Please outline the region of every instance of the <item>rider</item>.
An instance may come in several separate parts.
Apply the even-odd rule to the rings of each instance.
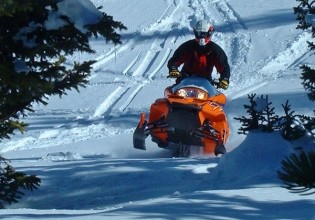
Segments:
[[[214,66],[220,75],[218,87],[219,88],[227,89],[229,85],[230,72],[230,68],[227,57],[224,51],[220,46],[215,43],[211,41],[211,37],[214,31],[214,26],[205,20],[201,20],[196,23],[194,29],[195,39],[188,40],[179,46],[175,51],[173,55],[168,62],[169,73],[168,77],[175,78],[177,83],[186,76],[193,75],[197,75],[202,76],[212,81],[212,77],[211,75]],[[181,72],[177,68],[184,63]]]

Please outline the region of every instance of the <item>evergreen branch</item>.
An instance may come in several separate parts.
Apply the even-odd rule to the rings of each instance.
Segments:
[[[299,155],[295,154],[291,154],[289,158],[288,157],[281,162],[283,171],[278,171],[278,177],[285,183],[284,187],[293,192],[299,193],[303,193],[309,191],[315,187],[315,152],[306,153],[302,151]],[[315,190],[314,192],[311,193],[315,193]]]

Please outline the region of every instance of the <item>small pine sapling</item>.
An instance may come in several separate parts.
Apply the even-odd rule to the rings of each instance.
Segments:
[[[315,101],[315,70],[310,68],[309,66],[303,65],[301,66],[302,72],[302,76],[299,78],[303,80],[302,83],[303,87],[304,85],[305,90],[309,91],[308,96],[311,101]]]
[[[276,126],[277,120],[278,122],[279,116],[277,115],[275,115],[275,108],[271,106],[272,104],[272,102],[269,102],[268,99],[268,95],[266,95],[265,102],[266,100],[266,104],[264,110],[263,109],[261,120],[262,118],[261,126],[263,131],[268,132],[272,132],[277,128]],[[263,96],[260,98],[263,99]]]
[[[283,110],[284,108],[285,115],[280,118],[279,121],[279,125],[281,129],[281,133],[283,138],[290,141],[296,140],[304,136],[305,132],[304,126],[300,122],[299,118],[303,117],[299,115],[294,115],[295,111],[291,111],[291,105],[290,105],[288,100],[287,100],[285,105],[282,104]]]
[[[256,94],[249,94],[248,97],[250,104],[251,105],[244,105],[244,107],[249,115],[249,118],[244,117],[246,116],[239,117],[235,117],[234,119],[240,121],[242,124],[240,128],[239,129],[238,134],[246,134],[251,130],[253,130],[259,128],[259,120],[261,120],[261,113],[259,109],[256,107],[258,107],[257,104],[255,97],[256,97]]]

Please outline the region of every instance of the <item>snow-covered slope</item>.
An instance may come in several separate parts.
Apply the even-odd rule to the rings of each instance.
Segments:
[[[62,98],[51,97],[47,106],[38,105],[35,112],[25,119],[30,125],[27,133],[15,135],[12,139],[3,141],[0,146],[0,154],[9,159],[18,170],[38,175],[42,180],[40,189],[28,194],[19,202],[0,211],[1,218],[6,219],[190,219],[315,219],[314,196],[302,196],[291,193],[281,187],[281,182],[277,179],[276,172],[280,167],[280,161],[292,151],[292,146],[277,134],[251,133],[248,137],[236,134],[240,123],[233,118],[246,114],[242,106],[248,103],[247,93],[268,94],[278,114],[282,114],[282,105],[288,98],[295,112],[311,115],[315,104],[309,101],[301,84],[299,65],[304,64],[313,64],[315,56],[308,51],[306,41],[310,39],[310,34],[295,29],[297,23],[293,14],[294,1],[278,0],[276,5],[272,0],[206,0],[155,0],[154,5],[151,0],[131,0],[122,2],[117,0],[92,0],[96,7],[103,6],[102,10],[125,24],[129,29],[121,33],[123,44],[116,46],[105,43],[103,39],[92,39],[91,44],[97,53],[91,55],[75,54],[70,60],[81,61],[89,59],[96,59],[88,88],[82,88],[79,93],[72,91]],[[229,153],[219,158],[197,156],[190,158],[172,158],[169,152],[159,148],[147,139],[148,151],[133,150],[132,135],[141,111],[148,112],[150,104],[156,99],[163,96],[164,88],[174,82],[167,78],[166,62],[181,43],[193,37],[191,25],[203,18],[209,19],[215,27],[214,41],[224,48],[229,58],[232,72],[230,88],[224,92],[229,99],[225,109],[230,123],[231,133],[227,146]]]

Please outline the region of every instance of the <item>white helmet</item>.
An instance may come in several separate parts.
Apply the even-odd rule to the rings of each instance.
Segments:
[[[194,28],[194,32],[196,40],[197,41],[199,45],[204,46],[210,42],[211,41],[211,37],[214,31],[214,28],[212,24],[205,20],[199,20],[196,24]]]

